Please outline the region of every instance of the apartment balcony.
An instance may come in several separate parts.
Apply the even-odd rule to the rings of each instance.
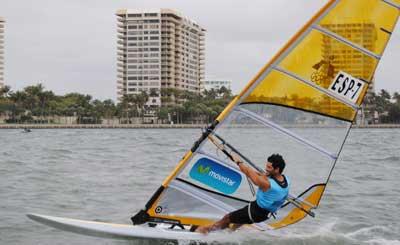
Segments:
[[[118,56],[122,56],[126,55],[126,52],[122,52],[118,51],[117,54]]]
[[[125,34],[126,36],[127,31],[125,29],[117,28],[117,32],[120,33]]]
[[[165,16],[164,17],[163,15],[162,20],[170,21],[174,23],[178,23],[179,21],[179,17]]]
[[[163,38],[167,38],[174,39],[175,35],[173,34],[166,33],[162,33],[161,36]]]
[[[125,41],[121,40],[117,40],[117,44],[124,45],[124,46],[128,43]]]
[[[127,87],[126,82],[122,82],[122,80],[119,84],[117,80],[117,87],[121,89],[126,89]]]
[[[125,76],[126,75],[125,70],[124,68],[122,72],[117,72],[118,75],[124,75]],[[118,67],[117,68],[118,70]]]
[[[117,60],[120,61],[126,62],[126,58],[124,57],[117,57]]]
[[[122,50],[123,51],[127,49],[123,46],[119,45],[117,45],[117,50]]]
[[[125,63],[117,62],[117,67],[125,69],[126,64]]]
[[[125,29],[127,25],[126,22],[119,22],[118,24],[117,22],[117,27],[120,28]]]

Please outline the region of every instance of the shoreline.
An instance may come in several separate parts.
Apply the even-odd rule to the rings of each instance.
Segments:
[[[171,124],[173,125],[167,124],[117,124],[113,125],[103,124],[0,124],[0,129],[21,129],[25,128],[34,129],[130,129],[153,128],[204,128],[207,124]]]
[[[207,126],[206,124],[117,124],[113,125],[101,124],[0,124],[0,129],[21,129],[25,128],[34,129],[148,129],[159,129],[188,128],[203,128]],[[374,124],[370,125],[353,125],[352,128],[376,128],[380,129],[389,128],[400,128],[400,124]],[[331,126],[315,125],[298,125],[299,128],[332,128]]]

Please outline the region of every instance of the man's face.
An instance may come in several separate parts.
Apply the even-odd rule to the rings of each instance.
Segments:
[[[266,164],[266,175],[269,176],[273,176],[275,174],[275,170],[272,165],[272,163],[268,162]]]

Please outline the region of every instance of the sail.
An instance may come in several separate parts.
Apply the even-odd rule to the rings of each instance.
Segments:
[[[162,222],[193,226],[209,224],[219,219],[227,213],[242,207],[254,199],[254,185],[241,173],[236,165],[217,146],[213,140],[225,146],[227,151],[239,153],[244,157],[246,163],[261,172],[265,167],[266,157],[273,153],[282,154],[287,164],[285,174],[291,178],[290,196],[277,215],[264,223],[254,225],[256,229],[281,228],[299,221],[308,216],[312,216],[319,204],[350,129],[374,76],[375,71],[397,22],[400,10],[400,2],[396,0],[331,0],[300,30],[233,100],[202,135],[192,148],[182,159],[148,202],[143,210],[132,218],[134,224],[149,222]]]

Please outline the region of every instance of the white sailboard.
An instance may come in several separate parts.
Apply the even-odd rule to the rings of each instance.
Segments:
[[[141,237],[185,239],[191,237],[202,239],[201,235],[191,232],[198,226],[211,224],[230,212],[243,207],[255,199],[254,187],[231,159],[221,152],[220,144],[227,151],[241,155],[245,163],[259,171],[264,171],[266,154],[279,153],[284,156],[287,165],[285,172],[291,179],[290,197],[275,216],[264,223],[250,226],[255,230],[279,229],[299,222],[308,216],[315,217],[315,210],[319,205],[350,130],[373,78],[377,66],[394,29],[400,13],[400,0],[331,0],[279,51],[232,101],[204,132],[151,197],[142,210],[132,217],[133,226],[108,224],[36,215],[28,216],[36,221],[62,229],[92,235],[126,237]],[[330,128],[322,132],[316,132],[316,127]],[[170,230],[177,227],[185,229],[184,231]]]
[[[100,222],[82,220],[58,217],[36,214],[28,214],[27,216],[31,219],[37,222],[62,230],[90,236],[126,240],[138,238],[174,240],[204,240],[206,237],[202,234],[190,232],[179,228],[175,229],[157,228],[151,228],[148,226],[134,226],[126,224],[119,224]],[[208,240],[214,237],[207,237]]]

